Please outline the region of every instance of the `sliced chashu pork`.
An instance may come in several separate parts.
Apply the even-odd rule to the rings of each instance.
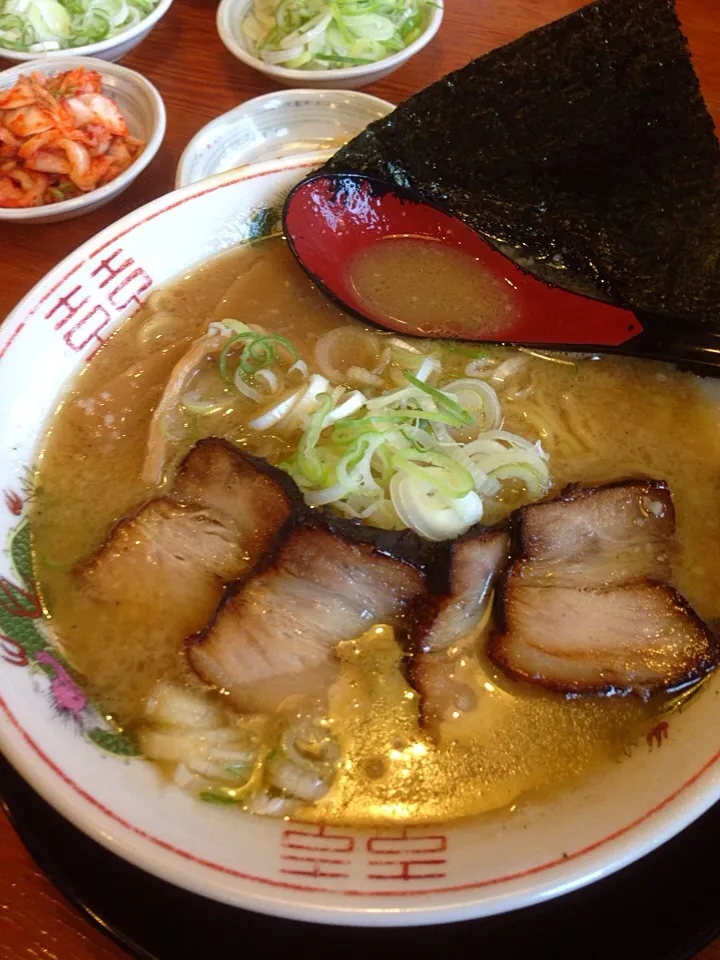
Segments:
[[[80,584],[97,600],[133,610],[151,625],[154,618],[170,619],[180,639],[201,628],[212,614],[221,597],[223,586],[248,572],[271,547],[292,513],[290,498],[284,487],[229,443],[212,438],[198,443],[183,461],[170,495],[150,501],[134,514],[118,522],[96,554],[76,572]]]
[[[246,454],[228,442],[218,438],[209,438],[199,442],[181,463],[170,493],[174,500],[191,505],[198,505],[212,511],[223,523],[247,556],[240,575],[254,566],[265,554],[269,545],[289,519],[296,501],[300,503],[301,497],[289,478],[263,461]]]
[[[510,540],[508,528],[492,530],[478,528],[449,546],[449,556],[439,556],[438,563],[446,566],[447,592],[433,594],[417,609],[411,636],[411,647],[418,653],[434,653],[446,650],[476,628],[484,613],[486,601],[498,572],[506,565],[509,556]]]
[[[524,508],[519,519],[519,556],[499,594],[500,627],[492,635],[487,653],[507,673],[566,693],[621,692],[646,696],[655,691],[678,688],[697,679],[718,663],[718,642],[688,604],[664,579],[669,576],[674,542],[674,510],[666,483],[654,481],[634,481],[594,488],[576,489],[556,500]]]
[[[527,506],[520,511],[518,517],[521,568],[518,572],[525,578],[556,584],[597,586],[625,582],[638,578],[668,579],[671,574],[671,556],[674,544],[675,522],[672,499],[667,485],[660,481],[640,480],[592,488],[571,487],[557,499]]]
[[[498,530],[476,530],[449,546],[449,557],[444,557],[440,562],[447,564],[447,593],[431,595],[418,604],[414,614],[410,637],[412,654],[408,667],[409,678],[420,695],[420,723],[431,735],[437,735],[440,723],[456,714],[468,711],[475,705],[475,694],[459,676],[460,668],[465,660],[475,658],[475,634],[484,616],[494,582],[508,561],[510,545],[509,530],[503,528]]]
[[[446,650],[436,654],[424,654],[414,657],[409,666],[409,679],[419,696],[419,725],[434,741],[440,738],[441,724],[474,710],[479,703],[474,688],[463,679],[472,672],[467,665],[473,663],[476,657],[474,646],[469,645],[465,650],[455,650],[452,656]]]
[[[212,624],[187,646],[191,665],[202,679],[227,691],[236,707],[244,711],[273,712],[291,694],[321,695],[336,676],[339,667],[333,650],[340,641],[352,639],[366,632],[373,624],[400,624],[409,604],[425,591],[424,573],[409,563],[378,552],[372,545],[345,539],[323,526],[300,526],[291,532],[270,568],[247,579],[223,602]]]
[[[680,687],[700,678],[717,663],[718,652],[705,625],[676,591],[665,583],[639,581],[602,590],[531,586],[514,576],[508,579],[503,591],[504,632],[492,634],[488,653],[493,661],[514,677],[539,683],[549,688],[570,693],[594,692],[598,693],[633,692],[643,695],[662,690]]]

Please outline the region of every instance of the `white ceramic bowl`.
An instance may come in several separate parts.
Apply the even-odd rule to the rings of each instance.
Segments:
[[[82,246],[51,271],[0,326],[0,541],[9,547],[0,558],[0,747],[25,778],[60,812],[100,843],[150,872],[206,896],[246,908],[301,919],[360,925],[421,924],[489,915],[562,894],[612,872],[656,847],[706,810],[720,795],[719,672],[689,708],[668,718],[667,738],[641,738],[630,756],[542,802],[520,804],[514,812],[444,825],[369,829],[292,823],[251,817],[225,807],[203,805],[163,781],[151,764],[98,749],[97,740],[115,752],[123,746],[101,735],[105,723],[64,668],[48,626],[11,601],[19,588],[34,596],[28,573],[27,476],[38,453],[38,442],[65,386],[125,317],[146,299],[151,289],[187,272],[198,262],[275,226],[282,196],[324,158],[315,154],[250,166],[186,187],[136,210]]]
[[[435,0],[435,5],[431,9],[427,26],[422,35],[401,51],[372,64],[325,70],[313,70],[293,69],[268,64],[251,54],[241,26],[251,0],[221,0],[217,13],[217,27],[220,38],[228,50],[238,59],[284,86],[293,86],[346,89],[353,89],[365,86],[377,81],[396,70],[428,44],[439,30],[444,14],[444,0]]]
[[[213,175],[235,169],[247,163],[275,159],[296,154],[339,147],[365,128],[371,122],[385,116],[394,109],[394,105],[382,99],[354,91],[295,89],[268,94],[251,99],[210,122],[195,135],[184,150],[177,167],[175,186],[181,187]]]
[[[53,204],[27,208],[0,208],[0,221],[31,223],[44,223],[71,219],[86,214],[110,201],[124,191],[148,165],[156,154],[164,138],[166,126],[166,111],[161,97],[155,86],[138,73],[122,66],[87,57],[70,57],[60,56],[14,67],[0,73],[0,91],[14,86],[20,75],[37,70],[52,75],[78,67],[97,71],[103,79],[103,91],[117,103],[127,122],[132,135],[147,142],[141,155],[120,175],[105,185],[80,196]]]
[[[159,0],[158,4],[150,14],[138,23],[115,36],[98,42],[47,53],[19,51],[0,46],[0,57],[14,62],[23,62],[48,58],[53,60],[60,56],[75,57],[79,56],[92,57],[115,62],[140,43],[169,9],[174,0]]]

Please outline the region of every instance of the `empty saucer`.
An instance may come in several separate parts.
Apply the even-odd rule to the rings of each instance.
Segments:
[[[365,128],[372,121],[384,117],[395,108],[391,103],[366,94],[348,90],[328,90],[292,89],[277,92],[251,99],[210,122],[193,137],[182,154],[177,168],[175,186],[181,187],[213,175],[250,163],[339,147]]]

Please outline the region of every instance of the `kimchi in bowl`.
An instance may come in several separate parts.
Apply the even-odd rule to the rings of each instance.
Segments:
[[[129,166],[111,180],[71,198],[37,206],[17,207],[0,206],[0,220],[11,222],[42,223],[72,219],[98,208],[117,196],[130,186],[155,157],[164,138],[166,125],[166,114],[163,101],[155,86],[137,72],[116,64],[84,56],[49,56],[44,59],[22,64],[0,73],[0,92],[13,88],[21,77],[38,72],[50,77],[79,68],[99,74],[102,81],[102,94],[113,101],[126,121],[131,136],[145,144]]]

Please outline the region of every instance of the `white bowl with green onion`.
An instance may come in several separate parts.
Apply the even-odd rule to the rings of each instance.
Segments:
[[[140,43],[171,6],[172,0],[61,0],[0,0],[0,58],[20,62],[60,56],[87,56],[109,61],[116,61]]]
[[[445,0],[222,0],[217,13],[217,28],[222,41],[229,51],[241,61],[286,86],[352,89],[372,83],[394,71],[427,45],[437,33],[443,18]]]

